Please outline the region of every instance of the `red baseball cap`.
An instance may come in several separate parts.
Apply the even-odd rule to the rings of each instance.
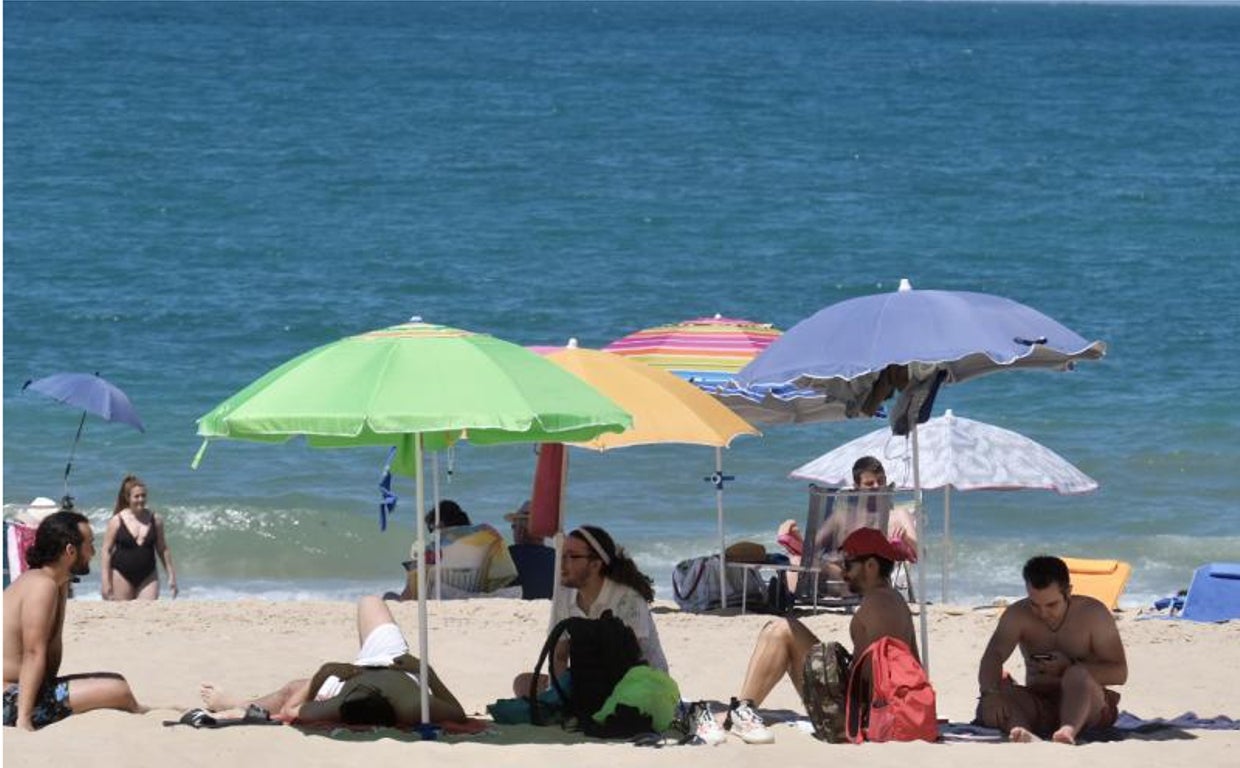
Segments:
[[[863,527],[855,530],[845,539],[841,548],[849,559],[870,556],[876,556],[894,562],[909,560],[907,551],[889,540],[882,532],[873,528]]]

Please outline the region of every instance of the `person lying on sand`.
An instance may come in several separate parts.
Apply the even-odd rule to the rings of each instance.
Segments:
[[[1114,724],[1120,695],[1103,686],[1124,684],[1128,674],[1126,656],[1113,615],[1103,603],[1091,597],[1072,595],[1068,567],[1059,557],[1039,556],[1030,559],[1022,569],[1028,595],[1005,609],[981,659],[978,676],[980,691],[977,722],[1006,731],[1013,742],[1029,742],[1048,737],[1059,743],[1073,744],[1084,730]],[[1002,665],[1018,646],[1024,658],[1027,673],[1025,686],[1015,684],[1004,674]]]
[[[314,723],[341,723],[353,725],[414,726],[421,723],[419,663],[409,652],[408,645],[386,604],[376,595],[359,599],[357,615],[360,649],[352,664],[330,663],[323,665],[313,677],[293,680],[272,693],[253,698],[229,694],[210,683],[203,683],[199,693],[209,712],[244,711],[252,707],[260,707],[285,722]],[[434,722],[465,721],[466,715],[461,705],[429,666],[430,720]]]

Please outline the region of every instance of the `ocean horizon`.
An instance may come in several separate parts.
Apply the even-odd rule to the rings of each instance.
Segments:
[[[1184,587],[1199,564],[1240,559],[1237,526],[1240,228],[1240,6],[1224,4],[934,2],[758,3],[4,3],[3,505],[6,516],[38,496],[57,498],[80,414],[26,391],[23,382],[61,371],[96,371],[127,392],[146,424],[145,434],[88,417],[71,474],[71,492],[101,534],[124,474],[141,475],[166,525],[184,599],[344,599],[400,587],[416,520],[412,480],[397,479],[398,509],[383,532],[377,518],[386,448],[329,450],[213,440],[195,471],[196,419],[267,371],[309,348],[416,317],[529,345],[601,346],[641,328],[719,313],[788,328],[826,305],[898,287],[989,292],[1032,306],[1109,349],[1105,358],[1066,373],[1006,372],[942,389],[934,408],[1020,432],[1055,451],[1100,483],[1090,495],[976,491],[951,494],[951,603],[983,604],[1022,593],[1022,561],[1039,553],[1127,560],[1134,571],[1121,605],[1133,609]],[[713,449],[659,445],[598,453],[571,449],[565,525],[599,524],[614,534],[669,600],[675,563],[717,549]],[[805,521],[808,489],[788,472],[886,421],[766,427],[724,450],[726,538],[773,544],[781,520]],[[535,457],[532,446],[461,446],[440,460],[440,493],[507,534],[502,518],[529,496]],[[926,491],[928,597],[941,601],[942,491]],[[98,600],[98,559],[77,595]]]

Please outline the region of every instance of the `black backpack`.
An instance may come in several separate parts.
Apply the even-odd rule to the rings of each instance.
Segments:
[[[641,650],[633,630],[607,610],[597,619],[573,617],[562,620],[552,629],[540,653],[534,672],[529,695],[532,723],[540,725],[544,723],[536,690],[537,682],[546,662],[565,633],[569,634],[569,668],[571,672],[571,691],[565,692],[554,674],[550,674],[551,684],[564,705],[565,725],[575,719],[577,727],[589,735],[610,736],[630,735],[651,729],[648,725],[643,729],[638,724],[626,725],[623,729],[632,733],[618,733],[607,723],[600,725],[591,717],[600,710],[618,683],[632,666],[644,663]]]

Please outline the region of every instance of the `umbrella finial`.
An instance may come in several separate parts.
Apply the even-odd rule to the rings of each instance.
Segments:
[[[413,323],[419,323],[423,322],[422,316],[418,315],[413,315],[409,318],[408,322]]]
[[[578,340],[574,337],[570,337],[566,345],[566,348],[575,349],[579,347]]]
[[[907,292],[913,290],[910,280],[907,278],[901,278],[900,283],[898,289],[899,292]]]
[[[954,413],[952,409],[949,408],[944,411],[943,417],[946,419],[950,419],[954,418]]]

